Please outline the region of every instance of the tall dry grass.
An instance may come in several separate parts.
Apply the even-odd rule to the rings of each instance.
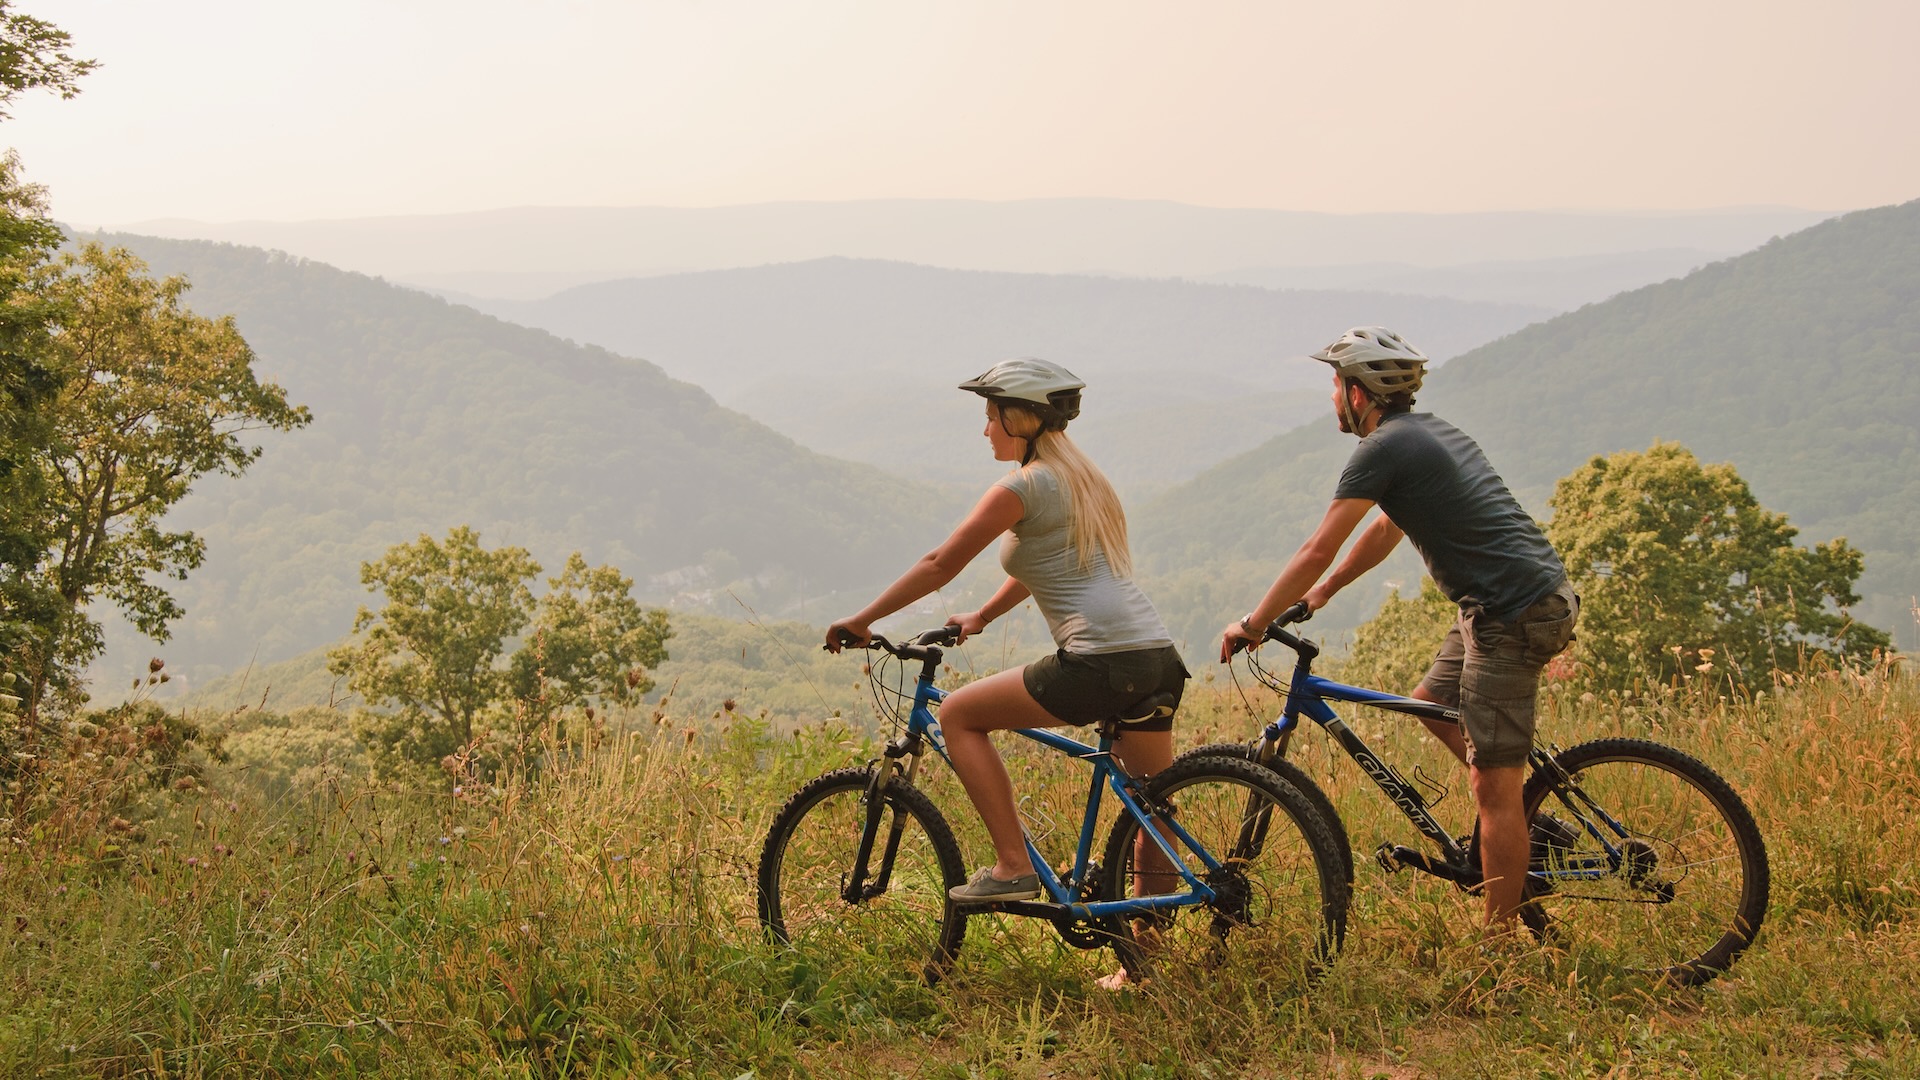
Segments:
[[[838,722],[782,735],[746,718],[713,733],[647,723],[531,780],[444,791],[326,782],[270,802],[215,774],[211,793],[185,798],[123,843],[51,829],[15,837],[0,858],[1,1074],[7,1075],[996,1076],[1903,1076],[1920,1074],[1919,918],[1920,679],[1889,667],[1816,675],[1748,699],[1723,692],[1710,675],[1637,703],[1567,695],[1547,701],[1542,738],[1565,745],[1610,733],[1666,740],[1714,764],[1744,795],[1767,837],[1774,870],[1773,901],[1760,941],[1729,975],[1699,990],[1671,990],[1550,950],[1484,954],[1471,931],[1476,903],[1433,879],[1380,873],[1364,856],[1378,840],[1411,841],[1411,830],[1317,732],[1302,734],[1294,755],[1334,796],[1361,856],[1347,951],[1312,988],[1243,965],[1173,977],[1143,990],[1111,995],[1091,985],[1111,958],[1064,948],[1047,928],[1001,917],[976,918],[952,980],[932,989],[853,957],[799,955],[767,944],[755,925],[751,870],[772,811],[808,776],[873,755],[872,739]],[[1085,777],[1054,757],[1009,749],[1025,812],[1063,857],[1077,823]],[[1276,703],[1220,677],[1192,691],[1179,728],[1183,744],[1251,736]],[[1355,726],[1403,768],[1451,789],[1439,812],[1466,827],[1470,801],[1453,766],[1403,721],[1359,715]],[[988,852],[956,783],[937,765],[925,780],[976,862]]]

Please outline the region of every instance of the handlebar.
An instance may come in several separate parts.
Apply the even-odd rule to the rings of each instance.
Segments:
[[[1286,626],[1311,620],[1313,611],[1304,599],[1290,606],[1264,628],[1261,637],[1261,641],[1278,641],[1296,650],[1310,650],[1317,654],[1316,647],[1284,629]],[[1251,646],[1236,640],[1232,652],[1237,653]]]
[[[879,634],[872,634],[868,642],[863,645],[842,630],[840,644],[844,647],[861,647],[869,649],[879,649],[901,658],[920,658],[928,646],[951,646],[958,639],[960,627],[950,624],[939,628],[923,631],[903,643],[896,644]]]

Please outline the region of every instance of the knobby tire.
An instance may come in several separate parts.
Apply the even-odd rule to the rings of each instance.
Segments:
[[[1230,957],[1236,963],[1252,962],[1274,986],[1285,986],[1290,971],[1302,986],[1327,964],[1343,942],[1349,891],[1340,848],[1313,803],[1276,773],[1241,757],[1187,755],[1149,781],[1145,796],[1156,813],[1166,811],[1224,866],[1209,876],[1176,838],[1172,846],[1221,896],[1216,903],[1166,909],[1149,918],[1112,920],[1113,949],[1132,978],[1200,976]],[[1139,822],[1123,814],[1112,829],[1105,852],[1104,899],[1183,891],[1179,877],[1153,865],[1159,850],[1151,844],[1137,891],[1135,877]]]
[[[896,775],[889,782],[870,858],[866,894],[850,903],[843,894],[868,818],[866,797],[871,781],[871,766],[832,771],[807,783],[781,807],[763,844],[756,875],[759,919],[774,941],[812,955],[868,957],[885,966],[907,969],[933,984],[952,966],[964,937],[966,916],[947,901],[947,889],[966,881],[961,852],[950,827],[927,796]],[[883,865],[889,831],[897,822],[905,825],[891,867]],[[879,874],[890,874],[884,890],[875,892]]]
[[[1699,985],[1722,973],[1753,940],[1765,915],[1769,893],[1769,866],[1763,839],[1747,807],[1730,785],[1700,760],[1670,747],[1639,739],[1611,738],[1578,745],[1554,756],[1575,787],[1627,830],[1624,839],[1606,836],[1626,857],[1611,861],[1581,819],[1599,824],[1600,814],[1577,795],[1561,789],[1551,770],[1536,770],[1526,783],[1524,798],[1535,836],[1534,870],[1549,879],[1547,889],[1529,888],[1528,924],[1558,947],[1610,956],[1622,966],[1680,985]],[[1570,839],[1544,843],[1537,812],[1574,827]]]

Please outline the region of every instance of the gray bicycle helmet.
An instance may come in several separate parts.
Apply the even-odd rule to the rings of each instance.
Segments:
[[[1397,334],[1385,327],[1369,326],[1352,328],[1320,352],[1310,354],[1311,358],[1330,364],[1341,377],[1356,380],[1374,397],[1383,398],[1400,391],[1417,391],[1422,382],[1428,358]]]
[[[977,377],[962,383],[957,387],[991,399],[1018,402],[1034,411],[1042,421],[1042,430],[1061,430],[1079,414],[1084,382],[1063,367],[1038,358],[1022,357],[1000,361]]]

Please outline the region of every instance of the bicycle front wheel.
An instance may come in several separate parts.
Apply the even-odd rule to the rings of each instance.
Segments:
[[[1766,912],[1770,870],[1763,840],[1749,811],[1732,787],[1701,761],[1673,748],[1643,740],[1621,738],[1584,743],[1555,755],[1556,769],[1536,769],[1525,788],[1525,805],[1533,824],[1534,858],[1528,921],[1558,946],[1612,958],[1622,966],[1682,985],[1702,984],[1724,971],[1752,941]]]
[[[1355,880],[1354,862],[1350,839],[1337,809],[1330,799],[1308,773],[1289,760],[1277,756],[1261,764],[1278,774],[1305,797],[1326,824],[1342,856],[1345,882],[1351,887]],[[1211,743],[1182,753],[1175,761],[1198,757],[1223,756],[1253,761],[1253,747],[1245,743]]]
[[[966,917],[948,902],[947,889],[966,880],[960,849],[947,823],[925,794],[897,776],[889,782],[880,814],[869,815],[870,768],[850,768],[827,773],[808,783],[781,808],[764,843],[757,872],[759,918],[773,940],[814,955],[869,958],[881,966],[897,966],[935,983],[947,971],[962,944]],[[855,862],[871,824],[865,877],[854,881]]]
[[[1217,894],[1210,903],[1158,909],[1152,916],[1112,919],[1115,950],[1131,978],[1216,966],[1229,954],[1262,965],[1263,978],[1277,980],[1290,971],[1304,983],[1321,969],[1343,942],[1349,891],[1340,848],[1310,802],[1275,772],[1241,757],[1185,757],[1152,779],[1145,790],[1148,806],[1175,852]],[[1123,813],[1110,836],[1105,855],[1104,899],[1183,892],[1187,887],[1134,817]],[[1200,853],[1209,853],[1217,865],[1209,870]]]

